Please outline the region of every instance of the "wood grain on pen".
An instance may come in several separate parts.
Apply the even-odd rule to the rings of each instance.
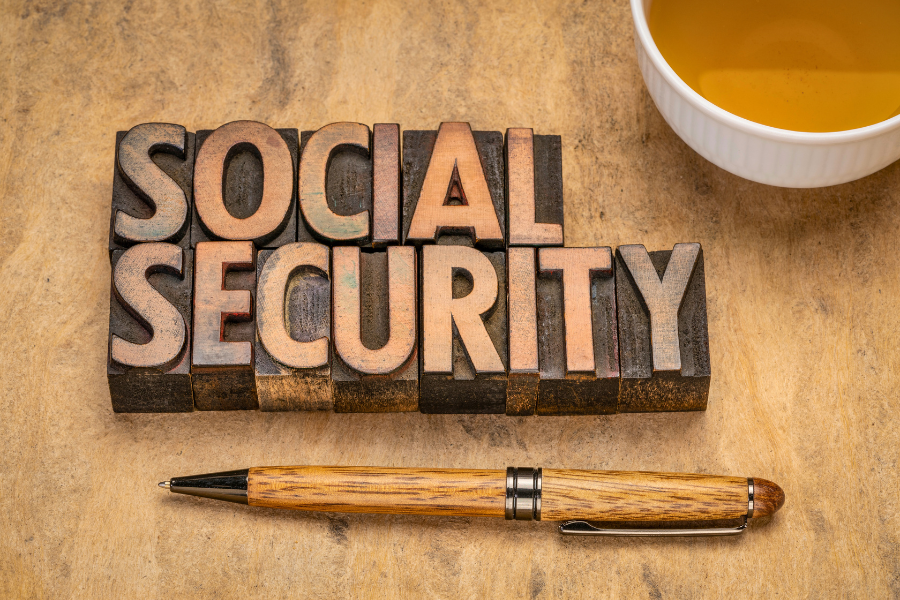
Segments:
[[[542,491],[542,520],[584,519],[606,521],[655,521],[731,519],[746,515],[748,511],[748,478],[685,474],[607,471],[587,471],[544,469]]]
[[[768,480],[757,478],[753,478],[754,486],[754,517],[763,517],[768,516],[779,510],[783,505],[785,501],[785,495],[782,489],[776,484]]]
[[[297,467],[264,467],[250,469],[248,484],[248,500],[250,505],[268,507],[323,511],[405,514],[503,517],[505,512],[505,471],[497,470],[422,469],[400,468],[301,466]]]

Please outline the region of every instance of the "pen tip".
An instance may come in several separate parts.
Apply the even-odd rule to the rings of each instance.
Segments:
[[[170,487],[170,482],[168,481],[162,481],[164,482],[159,482],[158,485],[159,487],[169,489]]]

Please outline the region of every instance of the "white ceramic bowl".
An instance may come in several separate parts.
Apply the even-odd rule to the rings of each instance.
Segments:
[[[900,115],[874,125],[846,131],[822,133],[797,132],[762,125],[737,116],[711,103],[687,85],[665,61],[650,34],[647,18],[651,0],[631,0],[639,65],[650,94],[665,120],[686,143],[707,160],[732,173],[753,181],[782,187],[803,188],[828,186],[847,182],[863,177],[883,168],[900,158]]]

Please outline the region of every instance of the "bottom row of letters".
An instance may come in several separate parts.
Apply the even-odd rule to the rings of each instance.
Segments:
[[[649,252],[641,245],[583,248],[515,248],[486,253],[464,245],[392,246],[381,252],[303,242],[257,251],[251,242],[201,242],[191,251],[166,243],[144,243],[113,253],[108,380],[115,412],[177,412],[197,410],[332,410],[343,412],[504,413],[510,415],[570,415],[706,409],[710,377],[703,256],[700,244],[677,244],[672,251]]]

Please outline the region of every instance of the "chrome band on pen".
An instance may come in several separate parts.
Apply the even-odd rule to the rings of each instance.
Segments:
[[[505,519],[510,520],[541,520],[541,512],[542,469],[508,467],[506,475]]]
[[[753,478],[748,478],[748,509],[747,518],[752,518],[754,513],[754,483]]]

